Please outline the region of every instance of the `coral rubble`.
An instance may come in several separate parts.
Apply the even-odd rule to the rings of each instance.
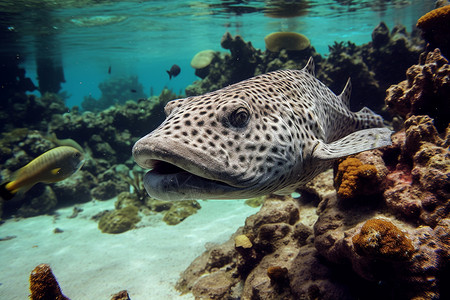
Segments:
[[[58,283],[49,265],[47,264],[41,264],[34,268],[30,275],[30,299],[35,300],[71,300],[63,295]]]

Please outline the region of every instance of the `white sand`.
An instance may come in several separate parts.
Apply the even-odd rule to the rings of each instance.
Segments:
[[[200,201],[202,208],[195,214],[176,226],[170,226],[163,222],[161,214],[146,217],[145,222],[146,226],[117,235],[100,233],[96,223],[89,218],[100,211],[113,208],[114,199],[102,202],[91,202],[78,206],[84,209],[74,220],[66,217],[72,214],[72,207],[57,210],[61,217],[55,219],[53,216],[40,216],[17,221],[9,220],[0,227],[0,237],[14,235],[18,238],[0,242],[0,299],[26,299],[29,294],[29,274],[34,267],[41,263],[49,263],[64,294],[73,300],[111,299],[111,295],[124,289],[128,290],[131,300],[166,299],[193,299],[192,294],[181,296],[174,288],[180,273],[186,269],[192,261],[204,251],[206,243],[221,243],[227,240],[239,227],[244,225],[245,218],[259,210],[245,205],[242,200]],[[63,229],[63,233],[52,233],[55,228]]]

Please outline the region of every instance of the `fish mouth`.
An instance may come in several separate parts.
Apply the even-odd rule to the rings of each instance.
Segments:
[[[236,192],[242,190],[242,188],[232,186],[224,182],[200,176],[186,170],[170,162],[161,160],[151,159],[145,162],[146,166],[151,167],[144,177],[144,186],[148,194],[152,197],[161,200],[182,200],[205,199],[230,199],[230,193]]]

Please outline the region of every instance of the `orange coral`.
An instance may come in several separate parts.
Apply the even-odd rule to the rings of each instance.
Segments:
[[[411,242],[403,232],[397,228],[394,224],[389,221],[380,219],[371,219],[366,222],[361,229],[360,233],[353,236],[352,241],[355,247],[356,252],[361,255],[380,259],[397,261],[400,260],[409,260],[414,252],[414,248]]]
[[[71,300],[63,295],[56,279],[51,270],[50,266],[47,264],[40,264],[31,272],[30,279],[30,293],[31,291],[30,299],[35,300]]]
[[[422,29],[423,30],[431,30],[436,28],[437,27],[441,28],[440,27],[444,26],[448,28],[448,24],[450,24],[450,5],[446,5],[448,6],[441,7],[433,10],[429,12],[423,16],[419,19],[416,25],[417,27]]]
[[[377,181],[377,171],[376,166],[364,164],[357,158],[349,157],[339,164],[335,180],[339,197],[344,199],[353,198],[360,195],[369,194],[373,193],[376,189],[373,188]]]

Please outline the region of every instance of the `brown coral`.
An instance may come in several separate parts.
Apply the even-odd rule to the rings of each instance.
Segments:
[[[429,12],[420,18],[417,23],[416,26],[424,30],[432,30],[438,27],[444,26],[448,26],[448,25],[450,21],[450,5],[448,5],[433,10]]]
[[[417,23],[417,27],[421,29],[423,34],[423,38],[429,43],[428,48],[431,50],[435,48],[439,48],[445,56],[449,57],[450,53],[450,4],[436,9],[426,14],[419,19]]]
[[[353,198],[363,195],[373,194],[377,192],[376,186],[378,182],[377,174],[377,170],[375,166],[367,164],[363,164],[359,159],[353,157],[349,157],[339,164],[337,173],[335,179],[339,197],[344,199]]]
[[[413,254],[414,248],[411,242],[404,233],[397,228],[394,224],[386,220],[380,219],[370,219],[362,227],[360,233],[353,236],[352,241],[358,254],[365,256],[387,260],[391,260],[395,261],[400,260],[409,260]]]
[[[47,264],[41,264],[36,267],[32,270],[30,277],[30,293],[31,291],[30,299],[35,300],[71,300],[63,295],[56,279],[52,272],[51,267]]]

